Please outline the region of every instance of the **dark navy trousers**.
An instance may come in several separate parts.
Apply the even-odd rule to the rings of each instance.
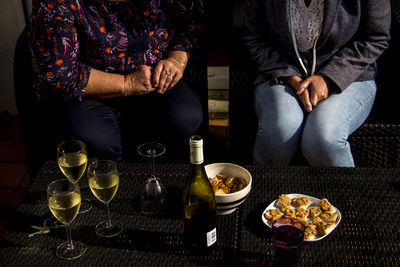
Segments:
[[[80,102],[69,103],[63,109],[66,123],[74,138],[80,139],[87,145],[89,157],[94,157],[119,161],[133,158],[137,158],[137,147],[140,143],[152,141],[162,142],[167,148],[166,156],[174,161],[189,159],[188,148],[188,141],[190,136],[197,133],[204,117],[200,101],[197,95],[186,83],[181,80],[173,88],[162,95],[156,92],[152,92],[146,95],[102,100],[90,98],[85,98]]]

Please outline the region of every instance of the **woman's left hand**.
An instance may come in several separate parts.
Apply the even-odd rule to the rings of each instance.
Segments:
[[[170,58],[166,58],[168,59],[160,60],[156,65],[153,74],[153,86],[156,87],[156,91],[161,94],[170,89],[182,78],[183,74],[183,68],[174,63],[174,59]]]
[[[156,87],[156,91],[161,94],[170,89],[183,77],[183,73],[189,58],[189,54],[184,51],[170,51],[168,58],[159,61],[156,65],[153,72],[153,86]]]

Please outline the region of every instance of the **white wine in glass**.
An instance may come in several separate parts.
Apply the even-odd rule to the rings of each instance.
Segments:
[[[69,192],[65,193],[58,193],[54,195],[49,197],[48,202],[49,207],[52,213],[61,223],[66,224],[70,224],[74,220],[78,213],[80,208],[81,202],[81,196],[79,192]]]
[[[84,143],[78,140],[70,140],[62,142],[58,145],[57,150],[57,156],[58,164],[61,170],[65,176],[69,179],[74,182],[78,182],[83,175],[86,169],[88,158],[87,160],[87,155],[86,148]]]
[[[87,161],[87,157],[85,154],[81,153],[68,153],[58,158],[58,163],[60,168],[65,176],[71,180],[78,182],[84,173],[86,169]]]
[[[115,195],[117,191],[119,184],[119,176],[116,174],[101,174],[90,177],[89,181],[89,185],[92,191],[96,198],[105,204],[111,201]]]
[[[51,212],[57,219],[66,226],[67,237],[67,241],[59,245],[56,250],[56,255],[62,259],[74,259],[83,255],[88,248],[81,242],[72,240],[70,225],[78,214],[81,204],[81,196],[78,184],[66,179],[62,179],[54,181],[48,185],[47,190],[48,205]]]
[[[77,183],[81,178],[85,172],[87,166],[88,160],[86,148],[85,144],[81,141],[77,140],[68,140],[59,144],[57,148],[57,159],[58,165],[60,169],[67,178],[72,182]],[[82,202],[80,213],[84,213],[90,210],[91,206],[90,200],[86,199]]]
[[[109,207],[109,203],[114,197],[118,189],[119,183],[119,174],[117,169],[117,165],[114,161],[108,160],[99,160],[93,162],[89,164],[87,173],[89,186],[92,192],[96,198],[106,205],[107,220],[102,221],[96,225],[95,230],[96,234],[103,237],[110,237],[115,236],[122,232],[123,228],[123,225],[120,221],[112,219],[111,218]]]

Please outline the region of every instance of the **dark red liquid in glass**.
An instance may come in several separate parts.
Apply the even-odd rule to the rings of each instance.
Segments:
[[[300,256],[301,248],[303,242],[304,236],[304,225],[297,220],[293,220],[290,217],[290,220],[282,220],[282,222],[278,221],[274,222],[272,236],[272,240],[275,246],[275,253],[274,266],[296,266]]]

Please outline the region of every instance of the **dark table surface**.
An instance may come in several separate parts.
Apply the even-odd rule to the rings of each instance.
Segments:
[[[246,201],[233,214],[217,217],[218,246],[208,256],[194,256],[187,251],[182,242],[181,194],[189,172],[189,164],[157,164],[157,170],[168,189],[168,214],[161,218],[143,216],[140,212],[138,195],[148,174],[149,166],[145,164],[119,163],[120,185],[116,197],[110,202],[111,216],[123,222],[126,229],[118,236],[111,238],[99,238],[94,231],[94,226],[106,217],[104,205],[95,199],[88,188],[81,189],[83,197],[92,199],[93,208],[87,213],[78,215],[71,227],[73,239],[83,241],[88,247],[87,252],[80,258],[70,261],[59,260],[55,255],[55,249],[67,237],[63,228],[52,229],[50,233],[29,238],[28,234],[35,231],[30,225],[42,225],[44,220],[52,216],[47,206],[46,191],[47,184],[53,180],[63,177],[55,162],[45,162],[18,210],[17,209],[12,222],[0,238],[0,266],[65,266],[191,266],[195,265],[222,266],[256,266],[266,264],[273,258],[274,251],[271,239],[271,231],[261,220],[263,210],[282,193],[300,193],[320,198],[326,197],[342,213],[342,220],[336,229],[328,236],[318,242],[304,242],[299,266],[377,266],[400,266],[400,169],[352,168],[285,167],[245,166],[253,176],[252,189]]]

